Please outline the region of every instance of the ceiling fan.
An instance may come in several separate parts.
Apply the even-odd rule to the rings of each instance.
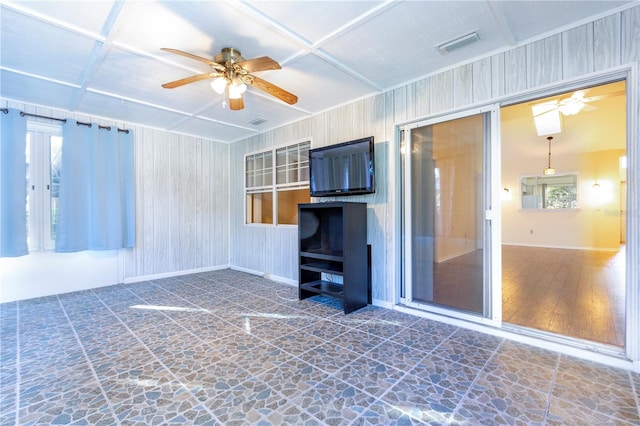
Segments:
[[[564,115],[574,115],[584,109],[585,111],[595,109],[596,107],[588,104],[590,103],[599,100],[611,97],[623,95],[624,91],[611,92],[596,96],[585,97],[587,90],[578,90],[571,95],[570,97],[558,100],[558,110]]]
[[[244,108],[244,102],[242,96],[249,84],[291,105],[295,104],[298,100],[297,96],[271,83],[251,74],[254,72],[281,69],[280,65],[274,60],[266,56],[247,60],[242,57],[240,51],[230,47],[226,47],[212,59],[208,59],[179,50],[168,48],[161,48],[161,50],[187,57],[204,63],[212,67],[213,71],[189,77],[163,84],[162,87],[170,89],[207,79],[214,79],[211,83],[213,90],[220,94],[224,93],[229,102],[230,110],[240,110]]]

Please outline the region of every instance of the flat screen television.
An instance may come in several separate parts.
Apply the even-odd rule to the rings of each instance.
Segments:
[[[344,195],[370,194],[375,192],[374,177],[374,138],[372,136],[364,138],[309,150],[310,178],[310,195],[316,197]]]

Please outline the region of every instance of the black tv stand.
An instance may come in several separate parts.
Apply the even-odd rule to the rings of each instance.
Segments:
[[[298,205],[299,264],[299,299],[301,300],[318,294],[322,294],[341,299],[345,314],[366,306],[370,300],[370,284],[368,260],[366,203],[334,202],[323,202]],[[336,277],[342,277],[341,284]]]

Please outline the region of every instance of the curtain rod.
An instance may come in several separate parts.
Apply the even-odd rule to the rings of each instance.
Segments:
[[[21,110],[20,115],[23,117],[27,116],[32,117],[46,119],[54,120],[66,123],[67,119],[63,119],[52,117],[45,116],[34,114],[23,112]],[[92,123],[87,123],[76,121],[78,126],[83,125],[90,127],[92,127]],[[112,126],[104,126],[98,125],[98,129],[104,129],[110,131]],[[122,132],[128,134],[130,130],[117,128],[117,132]],[[4,114],[8,114],[8,107],[0,109]]]

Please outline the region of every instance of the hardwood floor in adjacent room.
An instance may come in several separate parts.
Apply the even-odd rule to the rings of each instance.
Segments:
[[[503,246],[503,278],[503,321],[509,323],[573,337],[619,346],[624,346],[625,326],[625,250],[624,246],[617,252],[510,246]]]

